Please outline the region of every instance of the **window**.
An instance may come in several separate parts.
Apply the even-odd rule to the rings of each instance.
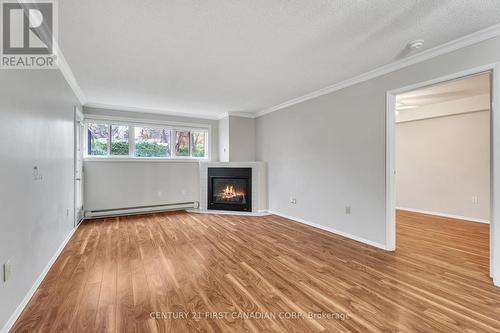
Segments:
[[[140,127],[135,127],[135,157],[170,157],[170,129],[161,128],[163,129]]]
[[[129,156],[129,127],[120,125],[111,125],[111,155],[120,156]]]
[[[206,139],[206,132],[200,131],[192,131],[191,134],[191,156],[193,157],[202,158],[206,157],[205,145]]]
[[[127,123],[124,121],[116,121],[119,123],[110,123],[95,121],[86,122],[87,130],[87,157],[104,158],[135,158],[139,159],[144,158],[167,159],[207,159],[209,155],[208,138],[209,140],[209,129],[200,127],[196,128],[191,128],[187,127],[177,128],[173,126],[153,124]]]
[[[189,152],[190,144],[190,132],[188,131],[176,131],[176,138],[175,155],[178,156],[187,157],[185,156],[190,156],[190,150]]]
[[[108,150],[109,126],[107,125],[101,124],[87,123],[88,133],[88,140],[87,138],[88,146],[88,155],[93,156],[104,156],[108,155]]]

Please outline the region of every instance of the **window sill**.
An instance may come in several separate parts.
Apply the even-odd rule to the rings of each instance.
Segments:
[[[85,162],[140,162],[138,163],[145,162],[150,162],[169,163],[173,162],[174,163],[189,163],[208,162],[212,160],[205,158],[157,158],[149,157],[141,158],[119,157],[86,157],[82,160]]]

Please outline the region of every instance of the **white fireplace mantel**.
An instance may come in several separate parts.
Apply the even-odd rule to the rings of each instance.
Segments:
[[[207,209],[208,193],[208,168],[213,167],[224,168],[222,167],[233,168],[252,168],[252,210],[251,214],[262,214],[267,212],[267,194],[266,171],[266,162],[200,162],[199,164],[200,178],[200,205],[199,207],[201,212],[212,212]],[[237,212],[226,212],[229,213],[239,213]]]

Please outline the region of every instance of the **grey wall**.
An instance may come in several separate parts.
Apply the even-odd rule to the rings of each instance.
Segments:
[[[97,161],[84,161],[84,210],[90,210],[111,209],[129,207],[176,203],[185,202],[199,201],[199,170],[197,161],[149,161],[145,160],[107,161]],[[211,161],[218,161],[219,152],[218,121],[212,120],[142,113],[91,108],[84,107],[84,112],[87,116],[96,115],[165,121],[198,124],[207,124],[211,126]]]
[[[229,116],[229,159],[231,162],[248,161],[255,161],[255,119],[251,118],[235,116]]]
[[[85,169],[84,204],[84,210],[96,210],[155,205],[178,203],[199,201],[199,173],[198,162],[128,161],[119,162],[115,161],[87,161],[83,163]]]
[[[4,326],[73,228],[74,194],[74,143],[73,108],[78,102],[58,70],[2,70],[0,77],[0,177],[0,206],[2,210],[0,238],[0,264],[10,261],[12,265],[12,277],[4,284],[0,281],[0,329]],[[43,179],[35,181],[33,175],[33,166],[38,166]]]
[[[441,214],[455,215],[469,219],[489,221],[490,214],[490,111],[469,113],[400,123],[396,124],[396,191],[397,207],[413,210],[421,210]],[[473,195],[478,198],[477,203],[472,200]]]
[[[281,110],[259,117],[256,123],[256,143],[257,159],[268,162],[269,209],[273,211],[305,220],[381,244],[386,243],[385,160],[385,100],[387,91],[483,65],[500,61],[500,38],[495,38],[405,68]],[[352,205],[352,212],[349,216],[345,214],[345,205]],[[290,196],[297,196],[297,205],[289,203]]]

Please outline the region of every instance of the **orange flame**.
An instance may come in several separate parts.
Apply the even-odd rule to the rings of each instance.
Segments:
[[[243,192],[238,192],[236,191],[234,186],[232,185],[226,185],[226,187],[221,191],[220,196],[225,199],[233,198],[238,197],[240,196],[245,197],[245,193]]]

